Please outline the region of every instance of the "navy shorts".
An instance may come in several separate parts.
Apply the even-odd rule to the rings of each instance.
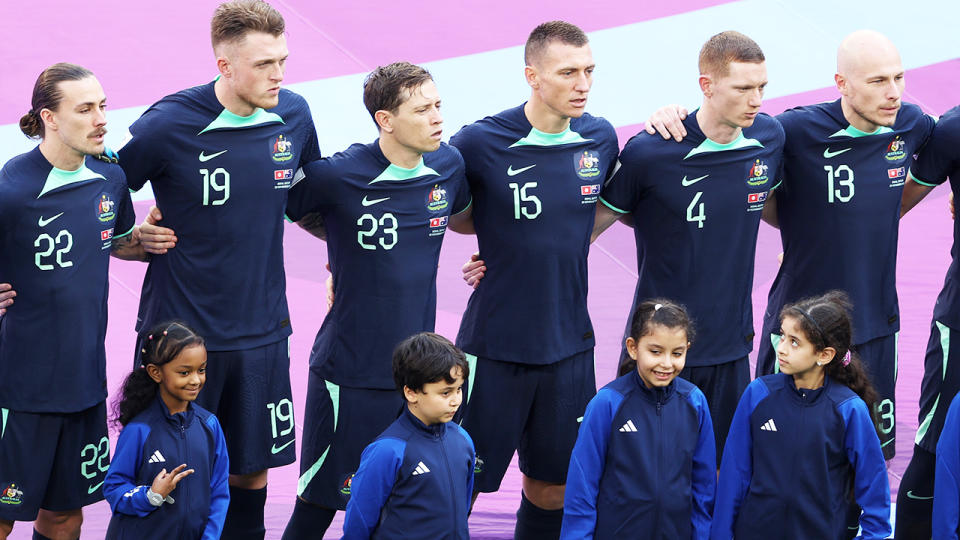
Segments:
[[[397,390],[367,389],[339,386],[310,371],[305,416],[299,478],[297,490],[298,497],[306,501],[326,508],[344,510],[349,499],[352,479],[359,465],[362,451],[394,422],[402,410],[405,400]]]
[[[749,364],[748,356],[740,359],[720,364],[704,366],[687,366],[679,373],[680,377],[696,385],[705,394],[713,423],[716,446],[717,462],[719,466],[723,449],[740,397],[750,381]]]
[[[0,409],[0,519],[11,521],[34,521],[40,508],[52,511],[65,511],[76,510],[104,499],[101,487],[109,466],[109,443],[106,419],[106,403],[102,403],[81,412],[71,413],[33,413]]]
[[[287,339],[252,349],[232,351],[208,351],[207,360],[206,382],[197,399],[198,404],[216,415],[223,430],[230,459],[230,474],[248,474],[293,463],[296,458],[294,413],[289,375],[289,355]]]
[[[919,422],[915,443],[927,452],[936,453],[936,448],[949,406],[960,388],[960,364],[956,361],[960,353],[960,332],[934,320],[931,325],[931,332],[926,352],[923,378],[921,386]]]
[[[593,348],[552,364],[534,365],[498,361],[467,355],[470,367],[462,426],[474,441],[477,453],[474,489],[480,492],[497,492],[514,453],[518,453],[520,470],[527,477],[550,483],[565,483],[569,461],[586,406],[596,393]]]
[[[878,421],[878,432],[885,460],[891,460],[895,454],[896,422],[895,417],[895,389],[898,367],[898,342],[899,332],[880,337],[862,344],[852,346],[852,350],[857,354],[863,363],[872,384],[878,395],[878,400],[874,407],[874,414]],[[780,371],[776,357],[776,348],[780,340],[779,333],[767,334],[768,340],[762,340],[757,366],[758,375],[768,370],[773,373]],[[761,373],[761,362],[766,366]],[[930,350],[928,346],[928,364],[930,356]]]

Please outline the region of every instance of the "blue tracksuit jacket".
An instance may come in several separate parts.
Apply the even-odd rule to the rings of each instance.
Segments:
[[[705,539],[709,534],[716,484],[715,442],[711,417],[704,395],[696,386],[677,377],[668,387],[648,389],[635,371],[613,381],[600,390],[588,405],[571,458],[567,480],[561,538],[570,539],[598,538]]]
[[[352,481],[352,494],[346,510],[343,539],[465,539],[469,538],[467,520],[473,489],[475,450],[471,438],[460,426],[452,422],[427,426],[405,408],[403,414],[363,451],[359,467]]]
[[[933,503],[932,530],[934,540],[957,540],[960,527],[960,399],[954,398],[949,408],[937,447],[936,459],[935,488]]]
[[[846,537],[846,519],[852,480],[855,499],[863,511],[860,521],[863,539],[886,539],[890,534],[890,494],[886,469],[878,437],[865,404],[851,389],[828,378],[818,390],[797,389],[791,375],[773,374],[754,380],[746,389],[738,404],[723,453],[711,537],[718,540],[789,539],[837,539]]]
[[[107,533],[107,539],[195,539],[212,540],[220,538],[229,501],[228,475],[229,465],[226,445],[221,427],[213,413],[191,403],[187,411],[171,415],[159,396],[154,403],[130,422],[121,432],[103,487],[103,492],[113,512]],[[147,501],[146,492],[161,469],[169,471],[183,463],[196,472],[183,478],[169,495],[176,501],[155,507]]]

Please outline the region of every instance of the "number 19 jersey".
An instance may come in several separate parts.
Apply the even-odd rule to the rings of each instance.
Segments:
[[[840,100],[792,109],[777,116],[786,133],[783,182],[776,192],[777,212],[784,252],[783,261],[770,291],[764,323],[764,339],[779,330],[779,314],[784,305],[834,289],[846,290],[853,305],[854,345],[898,332],[900,323],[895,280],[899,214],[903,185],[914,154],[924,145],[933,130],[935,121],[913,104],[903,104],[893,127],[882,126],[872,133],[865,133],[850,125],[843,115]]]
[[[473,216],[481,256],[488,269],[479,286],[470,297],[457,338],[457,345],[468,353],[495,360],[526,364],[549,364],[594,347],[594,335],[587,309],[587,259],[596,203],[602,185],[614,167],[618,150],[616,133],[608,121],[588,114],[572,119],[567,130],[552,135],[533,128],[520,105],[465,127],[450,140],[463,156],[474,203]]]
[[[173,230],[178,238],[177,246],[164,255],[153,256],[144,279],[137,330],[142,330],[168,319],[183,319],[205,338],[208,351],[249,349],[280,341],[291,333],[285,290],[282,242],[287,195],[297,168],[320,157],[315,128],[305,99],[282,88],[278,105],[269,111],[258,109],[248,117],[239,117],[224,108],[216,98],[213,82],[169,95],[150,107],[130,128],[132,137],[120,150],[120,164],[125,170],[130,188],[137,191],[150,179],[163,220],[160,224]]]
[[[0,320],[0,407],[25,412],[58,413],[79,412],[102,402],[107,397],[104,342],[107,324],[108,269],[113,238],[127,235],[132,231],[135,217],[123,173],[119,167],[88,157],[77,171],[55,169],[37,148],[10,160],[0,172],[0,282],[11,283],[17,292],[16,302]]]
[[[291,189],[287,215],[296,221],[315,211],[322,216],[326,230],[329,261],[334,278],[335,302],[319,330],[311,354],[311,368],[324,379],[337,384],[356,388],[393,389],[392,351],[400,341],[418,332],[434,330],[436,314],[436,281],[441,245],[450,216],[466,210],[470,204],[470,194],[464,175],[463,160],[455,148],[442,143],[437,151],[424,154],[417,167],[406,169],[390,164],[376,141],[370,144],[355,144],[331,157],[307,164],[303,170],[304,178]]]

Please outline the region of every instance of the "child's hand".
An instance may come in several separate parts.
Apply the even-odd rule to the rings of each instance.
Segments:
[[[165,498],[175,489],[180,480],[196,471],[193,469],[184,470],[187,464],[182,464],[168,473],[164,468],[155,478],[150,489]]]

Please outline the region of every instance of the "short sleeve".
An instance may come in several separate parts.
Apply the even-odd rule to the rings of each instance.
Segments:
[[[152,106],[137,120],[130,126],[130,133],[126,142],[118,149],[119,163],[124,171],[129,189],[136,191],[142,188],[147,181],[160,177],[166,165],[165,157],[167,153],[161,142],[163,132],[164,128],[161,124],[162,113]]]
[[[911,167],[910,174],[917,183],[928,186],[934,186],[942,184],[952,172],[960,166],[960,153],[956,152],[960,144],[960,110],[954,109],[949,115],[945,115],[933,130],[931,137],[922,149]]]

